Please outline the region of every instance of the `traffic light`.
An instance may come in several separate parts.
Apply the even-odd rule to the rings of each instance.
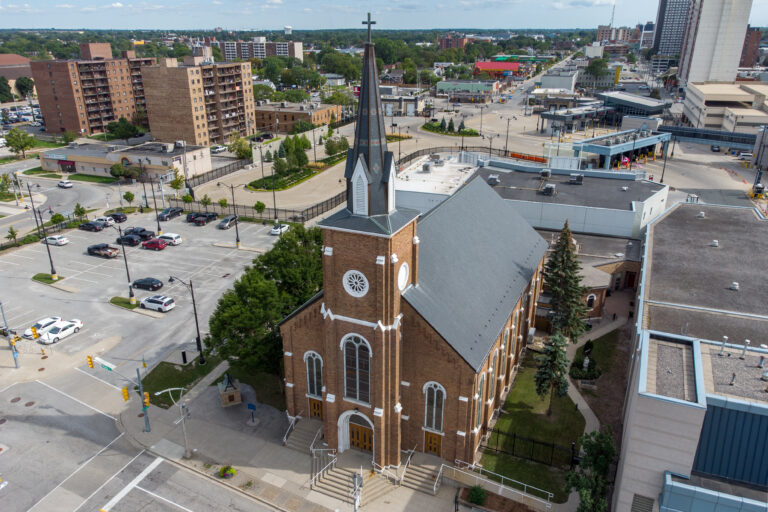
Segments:
[[[130,398],[128,388],[127,386],[122,388],[122,394],[123,398],[126,402],[129,401]]]
[[[143,404],[145,407],[149,407],[150,405],[150,396],[148,392],[144,392],[143,397]]]
[[[142,359],[142,366],[143,368],[147,368],[147,364],[145,360],[144,359],[143,357]]]
[[[35,328],[33,325],[31,328],[32,334],[34,339],[36,339],[39,337],[36,326]]]
[[[20,338],[18,336],[14,336],[10,341],[11,346],[15,347],[18,340],[19,342]]]
[[[92,356],[88,355],[87,358],[87,364],[89,368],[94,368],[94,365]]]

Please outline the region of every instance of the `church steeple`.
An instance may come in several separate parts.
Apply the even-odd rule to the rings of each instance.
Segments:
[[[368,40],[365,45],[354,145],[348,152],[345,175],[347,182],[347,208],[352,214],[368,216],[387,215],[394,212],[394,163],[393,154],[387,150],[384,115],[382,110],[379,92],[379,84],[374,47],[371,38],[371,26],[376,23],[371,20],[368,12],[368,19],[362,23],[368,25]]]

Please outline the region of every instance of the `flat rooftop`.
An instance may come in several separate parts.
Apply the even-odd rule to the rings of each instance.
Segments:
[[[125,149],[120,149],[120,152],[132,154],[157,155],[165,155],[176,156],[185,153],[185,148],[171,143],[149,142],[137,146],[125,147]],[[186,148],[186,152],[188,152],[203,149],[203,146],[187,145]]]
[[[726,83],[728,82],[718,83],[692,83],[687,86],[698,90],[704,95],[708,96],[712,95],[721,96],[725,95],[734,97],[735,100],[750,100],[753,94],[746,91],[739,85],[735,83]]]
[[[114,151],[129,149],[131,146],[118,145],[112,144],[108,145],[96,143],[84,143],[73,146],[68,145],[49,151],[43,152],[43,157],[48,158],[52,157],[48,155],[60,155],[63,153],[69,156],[81,156],[106,158],[106,155]]]
[[[254,107],[256,111],[270,111],[274,112],[276,110],[280,112],[313,112],[335,107],[335,105],[323,104],[294,103],[286,102],[286,106],[281,106],[283,102],[269,102],[261,105],[257,105]]]
[[[692,344],[651,336],[649,340],[646,386],[646,392],[695,403],[697,401],[693,349]]]
[[[721,352],[721,346],[717,344],[701,343],[702,363],[705,387],[708,394],[713,394],[747,401],[764,403],[768,402],[767,383],[761,380],[761,375],[764,370],[759,367],[760,355],[754,351],[748,350],[741,360],[743,350],[727,347]]]
[[[598,93],[597,96],[606,99],[610,98],[622,102],[640,105],[647,107],[662,107],[666,104],[664,101],[644,96],[618,91],[610,91],[612,92]]]
[[[468,163],[459,163],[455,155],[441,154],[442,165],[435,165],[428,154],[416,160],[397,175],[395,186],[397,191],[407,191],[451,195],[475,173],[476,166]],[[429,173],[424,170],[424,164],[431,162]]]
[[[732,343],[741,344],[744,339],[763,340],[768,329],[768,288],[762,275],[768,251],[768,221],[760,219],[755,209],[701,204],[677,204],[649,227],[648,257],[645,263],[647,274],[644,299],[643,326],[652,330],[710,340],[719,340],[728,335]],[[730,289],[733,282],[738,282],[738,290]],[[717,240],[717,247],[713,247],[713,240]]]
[[[505,199],[621,210],[633,211],[632,202],[637,201],[645,201],[666,186],[655,182],[620,180],[605,178],[583,177],[583,185],[570,185],[568,175],[553,175],[544,182],[538,173],[531,173],[498,168],[491,166],[477,169],[477,174],[487,181],[490,174],[498,175],[500,183],[492,188]],[[545,184],[556,184],[556,192],[554,196],[544,195],[541,190]]]
[[[642,241],[638,239],[575,233],[573,237],[576,243],[579,259],[582,263],[597,266],[622,261],[632,261],[639,262],[642,258]],[[551,248],[555,244],[560,232],[552,230],[536,229],[540,236],[549,242]]]

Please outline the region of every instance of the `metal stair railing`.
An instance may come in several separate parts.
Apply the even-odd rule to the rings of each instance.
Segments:
[[[286,410],[286,415],[289,420],[289,425],[284,436],[283,435],[282,444],[283,446],[286,445],[288,438],[293,430],[296,424],[301,417],[303,410],[295,416],[291,417]]]

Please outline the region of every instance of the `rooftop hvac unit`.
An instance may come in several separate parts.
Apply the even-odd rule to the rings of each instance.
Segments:
[[[186,147],[185,146],[186,144],[184,140],[179,140],[175,141],[175,147],[180,148]]]
[[[283,103],[282,101],[280,105],[281,107],[282,108],[288,107],[287,106],[287,102],[283,101]]]
[[[540,177],[545,179],[551,177],[551,169],[544,169],[540,171]]]
[[[579,185],[583,185],[583,181],[584,175],[579,173],[571,173],[569,182],[572,184]]]
[[[442,167],[444,164],[444,160],[440,159],[433,162],[433,165],[437,167]]]
[[[425,162],[422,167],[422,172],[431,172],[431,163],[429,162]]]
[[[549,196],[554,196],[556,191],[556,185],[551,183],[548,183],[550,184],[545,185],[542,190],[543,194]]]
[[[499,175],[497,174],[492,174],[488,176],[488,180],[487,181],[490,186],[493,186],[501,184],[500,183]]]
[[[431,154],[430,155],[430,159],[434,161],[440,160],[440,155],[437,153],[433,153]]]

